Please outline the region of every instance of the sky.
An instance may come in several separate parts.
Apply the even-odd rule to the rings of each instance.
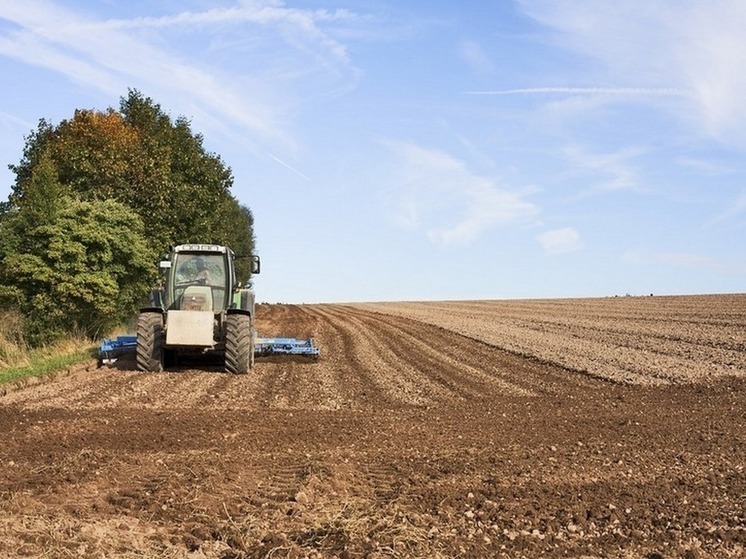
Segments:
[[[131,88],[152,99],[174,118],[187,117],[209,152],[219,155],[234,173],[233,195],[252,210],[262,270],[253,283],[258,301],[292,303],[590,297],[746,292],[746,3],[741,0],[340,0],[2,0],[0,14],[0,199],[6,199],[16,178],[6,166],[20,162],[25,139],[42,117],[54,124],[72,117],[75,109],[114,109]]]

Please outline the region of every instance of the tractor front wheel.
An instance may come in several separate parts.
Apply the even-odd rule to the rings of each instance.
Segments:
[[[226,372],[234,374],[246,374],[253,368],[254,360],[254,338],[252,328],[251,316],[242,314],[229,314],[226,318],[225,363],[225,368]]]
[[[160,313],[152,312],[143,312],[138,316],[137,335],[137,369],[141,371],[156,372],[163,370],[163,358],[164,354],[163,345],[163,317]]]

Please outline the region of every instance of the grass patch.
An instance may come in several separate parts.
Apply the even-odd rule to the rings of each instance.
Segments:
[[[94,355],[94,348],[89,346],[87,348],[67,353],[31,357],[31,363],[23,366],[10,367],[5,369],[0,369],[0,385],[18,381],[30,377],[41,376],[64,369],[68,367],[91,359]]]
[[[41,376],[55,372],[96,357],[95,348],[92,341],[82,336],[75,336],[38,348],[30,348],[23,338],[23,321],[18,313],[10,311],[0,311],[0,385],[19,381],[30,377]]]

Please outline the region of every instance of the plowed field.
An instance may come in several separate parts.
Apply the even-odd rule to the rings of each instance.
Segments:
[[[163,373],[139,373],[127,359],[99,369],[93,361],[42,382],[13,387],[0,396],[0,557],[96,558],[437,557],[736,558],[746,553],[746,295],[545,301],[297,305],[261,305],[257,324],[261,336],[313,337],[322,350],[321,359],[262,358],[249,376],[227,376],[215,364],[197,363]]]

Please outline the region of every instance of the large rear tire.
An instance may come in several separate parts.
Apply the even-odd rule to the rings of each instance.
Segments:
[[[242,314],[229,314],[226,318],[225,363],[225,368],[226,372],[234,374],[246,374],[253,368],[254,362],[254,338],[252,328],[251,316]]]
[[[164,354],[163,343],[163,317],[160,313],[152,312],[145,312],[140,314],[138,318],[137,335],[137,369],[141,371],[156,372],[162,371],[164,367],[163,358]]]

